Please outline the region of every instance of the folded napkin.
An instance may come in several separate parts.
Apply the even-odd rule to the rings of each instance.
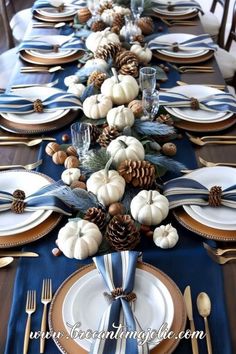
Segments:
[[[152,40],[148,43],[148,47],[152,50],[167,50],[175,52],[178,52],[179,50],[184,51],[203,50],[207,50],[205,49],[216,51],[218,47],[212,40],[212,38],[207,34],[201,34],[203,35],[196,36],[193,38],[179,43],[175,42],[171,44],[172,43],[165,43],[161,42],[161,36],[157,36],[156,38]]]
[[[43,100],[39,99],[30,99],[26,98],[13,94],[0,94],[0,112],[5,113],[15,113],[19,114],[36,112],[39,113],[48,112],[52,112],[58,109],[82,109],[81,103],[76,95],[64,92],[59,92],[54,94]]]
[[[73,190],[59,181],[46,186],[41,188],[33,194],[26,197],[24,191],[20,190],[15,190],[12,194],[8,192],[2,191],[0,189],[0,212],[11,210],[16,213],[22,213],[26,211],[45,210],[51,210],[67,215],[71,215],[73,211],[78,210],[81,205],[81,200],[78,196],[76,190]]]
[[[224,190],[222,190],[221,186],[214,186],[213,184],[209,191],[208,189],[200,183],[193,179],[182,177],[180,177],[169,181],[164,184],[163,194],[166,196],[169,201],[169,205],[170,209],[185,205],[196,205],[217,207],[222,205],[228,207],[232,208],[236,208],[236,185],[231,186]]]
[[[153,10],[155,11],[155,8],[163,10],[171,11],[175,11],[176,9],[180,9],[187,10],[193,8],[191,9],[196,9],[202,12],[202,8],[198,2],[193,0],[191,1],[185,0],[187,1],[179,1],[175,2],[171,1],[167,1],[166,3],[163,3],[163,1],[153,0],[152,3],[156,5],[153,6]]]
[[[98,332],[103,331],[108,332],[112,331],[115,333],[119,325],[124,326],[127,331],[132,332],[140,332],[141,329],[133,313],[131,306],[132,301],[135,300],[136,296],[133,292],[136,264],[138,256],[138,252],[122,251],[124,252],[108,254],[103,256],[96,257],[93,259],[97,268],[101,274],[110,294],[106,294],[111,298],[111,302],[101,319]],[[90,352],[90,354],[121,354],[145,354],[149,352],[147,342],[143,345],[138,345],[138,340],[129,335],[127,339],[123,338],[113,338],[101,339],[97,338],[92,345]]]
[[[70,37],[70,38],[60,45],[58,44],[51,44],[45,41],[37,40],[38,39],[32,40],[26,40],[21,43],[18,48],[18,51],[27,50],[39,50],[47,52],[47,51],[51,52],[55,52],[67,50],[80,50],[85,51],[87,50],[85,46],[84,42],[77,37]]]
[[[73,8],[78,9],[76,8],[86,7],[86,1],[82,0],[72,0],[68,1],[58,0],[36,0],[32,8],[32,12],[33,12],[37,9],[44,8],[58,8],[58,12],[64,11],[63,10],[64,6],[72,7]]]
[[[236,113],[236,98],[232,94],[223,92],[221,93],[212,95],[199,99],[193,97],[189,97],[179,93],[169,92],[161,92],[159,96],[159,101],[160,105],[168,107],[189,107],[195,110],[201,109],[203,110],[210,111],[231,112]]]

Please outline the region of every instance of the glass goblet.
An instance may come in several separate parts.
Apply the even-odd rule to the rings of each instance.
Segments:
[[[143,91],[142,100],[143,110],[145,114],[146,115],[147,115],[149,120],[153,121],[158,112],[159,108],[159,93],[156,89],[154,92],[150,92],[149,90],[145,90]]]
[[[75,148],[78,154],[80,160],[83,162],[89,149],[90,144],[91,140],[90,133],[90,124],[76,122],[71,125],[71,132],[72,144]]]
[[[151,67],[144,67],[140,69],[139,76],[140,87],[142,91],[147,90],[150,92],[154,92],[154,91],[156,87],[156,69]]]
[[[135,19],[139,19],[144,9],[144,0],[131,0],[131,9],[133,16]]]

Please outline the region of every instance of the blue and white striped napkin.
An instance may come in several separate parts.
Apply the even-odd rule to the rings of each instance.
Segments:
[[[33,12],[38,9],[43,8],[58,8],[63,5],[66,6],[77,9],[84,7],[88,6],[87,5],[85,0],[78,0],[62,1],[64,0],[59,1],[41,0],[36,0],[32,8],[32,12]]]
[[[35,39],[29,39],[24,41],[19,45],[18,50],[18,51],[27,50],[38,50],[48,52],[58,51],[71,50],[85,51],[87,50],[85,45],[83,41],[77,37],[70,37],[70,38],[60,45],[53,44],[46,42],[48,41],[43,41]]]
[[[202,9],[200,5],[197,1],[192,0],[188,1],[189,0],[181,1],[167,1],[164,3],[163,1],[153,0],[152,3],[156,5],[153,6],[153,10],[157,9],[171,11],[169,12],[174,11],[177,9],[184,9],[182,10],[195,9],[201,11],[202,11]]]
[[[107,332],[111,331],[116,332],[116,329],[121,325],[125,327],[127,331],[134,332],[140,332],[141,328],[133,313],[129,300],[127,300],[127,296],[133,293],[134,283],[137,257],[138,259],[139,252],[124,251],[122,252],[109,254],[93,258],[96,265],[112,298],[112,301],[103,315],[97,332],[103,331]],[[138,338],[126,336],[128,338],[108,338],[106,339],[96,338],[90,350],[90,354],[145,354],[149,353],[148,344],[138,345]]]
[[[208,111],[231,112],[236,113],[236,98],[232,94],[224,92],[218,94],[214,94],[200,99],[191,98],[185,95],[179,93],[171,92],[160,92],[159,97],[159,101],[160,105],[168,107],[192,107],[193,103],[193,100],[197,100],[200,109]]]
[[[175,51],[176,49],[182,51],[204,50],[211,50],[216,51],[219,47],[213,42],[211,37],[207,34],[201,34],[203,35],[196,36],[188,40],[181,42],[177,43],[177,42],[170,44],[172,43],[163,43],[161,39],[162,36],[158,36],[150,41],[148,44],[149,49],[154,50],[164,50]]]

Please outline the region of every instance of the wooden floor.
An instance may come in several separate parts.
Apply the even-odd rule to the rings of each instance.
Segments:
[[[32,7],[34,0],[9,0],[12,2],[16,12],[26,8]],[[6,38],[4,32],[1,15],[0,13],[0,53],[1,53],[8,49],[6,43]],[[12,11],[10,4],[8,7],[8,13],[10,19],[14,14]]]

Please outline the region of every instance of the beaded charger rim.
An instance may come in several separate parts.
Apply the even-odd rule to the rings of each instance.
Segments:
[[[176,120],[174,121],[174,125],[175,127],[189,131],[198,132],[217,132],[229,128],[235,124],[236,122],[236,116],[234,113],[234,115],[225,120],[213,123],[207,123],[201,124],[203,123],[198,123],[181,120]]]
[[[174,317],[171,329],[177,334],[185,328],[187,318],[185,305],[181,291],[171,278],[159,269],[151,265],[144,262],[137,262],[137,268],[141,269],[156,276],[167,288],[172,298],[174,306]],[[63,321],[62,312],[62,307],[67,293],[74,283],[88,273],[96,268],[94,264],[90,264],[81,268],[68,277],[60,286],[54,296],[49,309],[49,329],[54,332],[64,331],[64,333],[68,333]],[[65,354],[69,353],[72,354],[86,354],[89,353],[85,350],[76,342],[70,337],[64,336],[61,338],[56,338],[54,335],[53,339],[60,351]],[[171,354],[179,344],[180,339],[175,339],[162,340],[157,346],[151,350],[150,354],[161,354],[159,353]]]

